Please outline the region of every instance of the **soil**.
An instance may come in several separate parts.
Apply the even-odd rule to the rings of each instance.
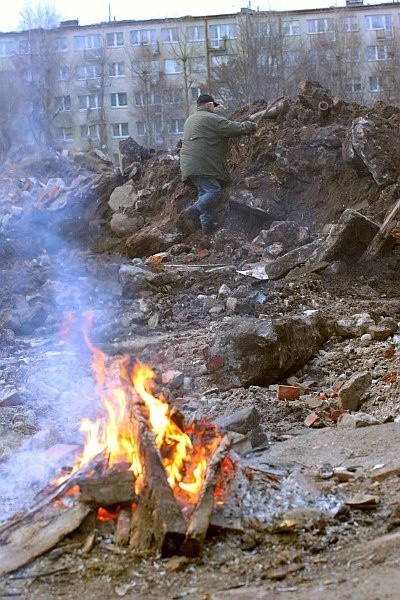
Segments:
[[[138,242],[114,236],[109,226],[108,193],[85,207],[86,220],[77,224],[77,236],[71,235],[72,213],[68,212],[68,235],[59,238],[63,212],[57,211],[51,236],[46,221],[53,223],[51,210],[26,208],[18,227],[1,233],[1,266],[0,431],[0,487],[4,522],[30,505],[61,465],[44,465],[42,453],[58,444],[82,444],[78,427],[82,417],[95,418],[99,410],[91,368],[91,353],[81,339],[80,327],[88,310],[93,309],[92,343],[112,357],[127,354],[154,367],[160,389],[186,419],[218,421],[244,408],[256,409],[260,426],[247,434],[247,446],[231,451],[237,474],[225,497],[226,526],[213,525],[199,558],[162,558],[155,553],[140,554],[113,544],[114,522],[97,523],[94,544],[85,548],[89,533],[87,523],[41,557],[0,579],[0,596],[35,599],[71,597],[142,600],[191,598],[195,600],[266,598],[379,600],[397,598],[400,581],[400,460],[400,335],[398,331],[381,338],[333,335],[308,361],[289,375],[302,387],[299,400],[278,400],[276,388],[286,380],[250,386],[233,385],[223,390],[215,382],[215,373],[206,366],[207,350],[229,315],[223,298],[235,297],[235,314],[265,320],[317,310],[335,321],[367,312],[377,324],[385,318],[400,323],[400,250],[394,245],[370,262],[349,262],[343,272],[297,268],[281,279],[261,281],[239,273],[244,265],[264,258],[254,240],[261,227],[253,213],[244,221],[243,212],[227,209],[223,228],[206,238],[197,232],[180,238],[175,229],[177,215],[194,195],[180,183],[177,161],[162,156],[143,164],[134,189],[152,189],[152,209],[145,228],[153,240],[165,239],[167,232],[175,241],[168,246],[138,253]],[[370,176],[361,176],[349,166],[304,172],[300,177],[276,167],[270,147],[290,142],[314,121],[310,112],[300,113],[298,121],[266,122],[259,127],[258,137],[233,144],[229,160],[235,183],[225,194],[235,194],[249,176],[261,179],[258,195],[279,197],[285,208],[283,219],[309,227],[315,240],[327,224],[336,222],[344,207],[358,209],[379,223],[393,203],[394,188],[383,193]],[[364,394],[359,411],[377,419],[375,424],[357,428],[340,427],[338,390],[353,373],[370,371],[372,383]],[[129,264],[168,275],[164,285],[142,288],[132,295],[122,288],[119,276],[120,266]],[[18,205],[14,191],[30,174],[26,159],[22,166],[17,161],[3,176],[3,201]],[[67,173],[68,185],[73,183],[75,167],[33,160],[32,176],[44,180]],[[343,124],[365,112],[361,106],[339,108],[335,124]],[[183,375],[177,388],[162,383],[162,374],[172,370]],[[162,250],[169,256],[156,267],[153,255]],[[313,411],[317,416],[316,427],[307,427],[305,421]],[[234,516],[240,508],[244,516],[242,527],[235,526]],[[236,119],[263,106],[240,110]],[[169,277],[180,269],[183,274],[179,280]],[[32,213],[40,216],[30,228]]]

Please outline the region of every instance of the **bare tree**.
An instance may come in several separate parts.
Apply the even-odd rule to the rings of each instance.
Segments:
[[[56,28],[58,25],[60,20],[60,16],[57,10],[55,9],[54,4],[37,2],[35,5],[27,1],[24,5],[20,12],[19,19],[19,27],[23,30],[45,29],[47,30]]]

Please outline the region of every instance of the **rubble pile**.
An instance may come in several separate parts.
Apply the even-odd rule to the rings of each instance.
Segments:
[[[302,82],[297,97],[281,99],[272,106],[261,101],[232,115],[239,120],[260,112],[256,135],[232,142],[229,159],[233,182],[224,192],[218,231],[207,237],[196,231],[185,238],[175,225],[179,214],[194,199],[194,191],[180,183],[179,151],[154,153],[138,158],[128,142],[122,172],[98,152],[74,155],[52,152],[28,157],[21,151],[8,158],[0,178],[0,245],[2,294],[0,304],[0,468],[4,518],[24,507],[65,461],[69,451],[81,442],[79,420],[96,413],[95,389],[90,372],[91,353],[79,334],[79,325],[89,308],[92,316],[91,342],[109,356],[129,355],[154,367],[159,388],[187,421],[211,420],[231,436],[234,455],[264,477],[271,494],[260,493],[261,510],[209,540],[202,557],[195,560],[138,556],[113,545],[106,524],[89,543],[85,532],[24,568],[21,579],[1,578],[2,594],[45,598],[84,592],[87,598],[96,596],[100,576],[104,597],[177,598],[187,596],[212,600],[255,597],[311,598],[311,593],[353,598],[396,597],[398,577],[400,403],[400,254],[397,213],[393,213],[399,195],[400,169],[396,153],[400,119],[400,109],[381,104],[371,108],[343,102],[314,82]],[[371,246],[391,210],[393,215],[380,245],[371,253]]]

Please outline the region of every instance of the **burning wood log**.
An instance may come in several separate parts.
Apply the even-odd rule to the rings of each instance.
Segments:
[[[145,416],[147,410],[142,400],[137,396],[132,400],[131,413],[131,421],[144,473],[144,487],[140,494],[137,509],[132,513],[130,547],[138,551],[145,551],[156,547],[164,558],[178,553],[185,538],[186,526],[183,516],[176,502],[171,488],[168,482],[165,470],[161,460],[160,454],[156,446],[154,433],[150,430],[148,422]]]
[[[200,497],[196,507],[192,515],[188,526],[185,540],[182,546],[182,552],[187,556],[198,556],[202,549],[207,534],[214,505],[214,494],[217,477],[222,462],[228,453],[230,446],[230,441],[227,435],[221,439],[221,440],[208,465]]]
[[[76,482],[79,486],[81,492],[80,501],[93,507],[107,507],[117,505],[133,504],[137,499],[134,489],[135,478],[133,473],[129,468],[129,463],[121,463],[103,473],[88,476],[76,477]]]
[[[30,515],[24,522],[10,525],[0,536],[0,576],[13,571],[24,565],[33,559],[50,550],[67,535],[77,529],[92,509],[78,501],[72,508],[60,508],[60,506],[46,506],[34,515]]]

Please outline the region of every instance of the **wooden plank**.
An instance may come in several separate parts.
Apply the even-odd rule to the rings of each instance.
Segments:
[[[138,396],[132,400],[131,409],[131,420],[134,437],[137,444],[144,475],[144,486],[139,495],[138,507],[132,512],[130,547],[139,552],[155,549],[161,552],[164,558],[178,553],[186,535],[186,525],[181,511],[175,500],[172,490],[168,482],[165,470],[158,450],[156,446],[154,433],[150,429],[146,416],[146,408],[142,400]]]
[[[396,217],[400,212],[400,199],[398,199],[394,207],[389,213],[385,219],[379,230],[373,239],[365,252],[361,258],[361,260],[366,260],[375,257],[379,252],[389,232],[392,223]]]
[[[228,436],[224,436],[220,442],[211,459],[207,467],[205,478],[200,497],[189,523],[185,540],[182,546],[182,552],[187,556],[193,557],[199,555],[201,551],[206,537],[214,507],[214,492],[218,474],[220,470],[221,463],[228,453],[230,446],[230,441]]]
[[[58,504],[54,506],[47,506],[21,523],[12,526],[0,537],[0,576],[13,571],[17,569],[56,546],[65,536],[77,529],[92,509],[78,502],[73,507],[63,508]]]

